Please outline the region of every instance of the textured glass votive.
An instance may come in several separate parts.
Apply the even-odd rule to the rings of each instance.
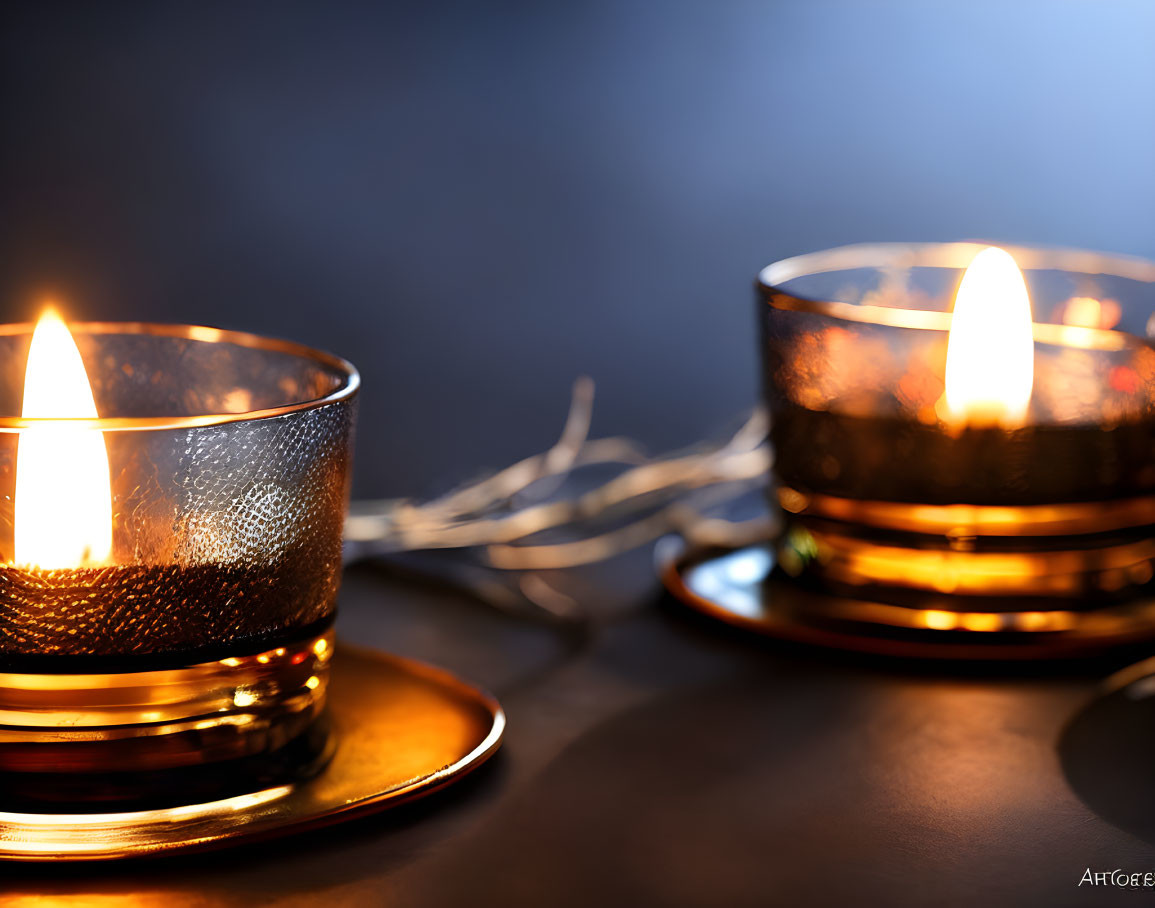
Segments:
[[[100,419],[70,423],[101,434],[108,453],[112,504],[112,556],[96,566],[50,569],[14,564],[14,504],[19,436],[44,422],[19,418],[32,326],[0,327],[0,709],[0,798],[29,790],[43,776],[40,795],[66,800],[79,794],[53,773],[107,774],[98,790],[84,785],[85,796],[116,798],[145,792],[147,773],[247,760],[279,751],[307,733],[322,712],[341,559],[342,526],[347,503],[357,374],[346,361],[296,344],[201,327],[131,324],[70,325],[85,366]]]
[[[964,270],[983,245],[954,244],[852,246],[785,260],[765,268],[759,280],[764,376],[775,450],[775,499],[786,519],[777,548],[779,568],[802,584],[861,602],[873,621],[915,628],[1013,633],[1068,631],[1093,614],[1099,631],[1126,633],[1155,626],[1149,599],[1155,559],[1155,352],[1148,337],[1155,306],[1155,265],[1139,260],[1075,251],[1006,247],[1024,273],[1034,316],[1034,385],[1026,414],[1016,426],[967,426],[943,416],[944,376],[951,307]]]

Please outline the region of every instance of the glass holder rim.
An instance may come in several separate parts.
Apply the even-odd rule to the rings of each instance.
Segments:
[[[354,398],[360,388],[360,374],[351,362],[334,354],[296,342],[247,332],[198,325],[142,322],[101,322],[69,322],[69,329],[75,336],[123,334],[185,339],[209,343],[224,343],[255,350],[285,354],[317,363],[341,377],[341,382],[332,392],[320,397],[271,407],[232,413],[214,413],[185,416],[133,417],[103,417],[95,419],[37,419],[0,415],[0,433],[18,433],[23,430],[53,424],[110,432],[155,431],[201,428],[235,423],[266,420],[296,412],[314,409]],[[35,327],[33,323],[0,324],[0,336],[30,335]]]

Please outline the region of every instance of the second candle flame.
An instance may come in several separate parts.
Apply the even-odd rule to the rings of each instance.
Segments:
[[[1024,278],[1012,256],[999,247],[988,247],[977,254],[964,274],[957,293],[948,342],[945,373],[945,402],[949,421],[963,424],[1013,427],[1023,424],[1031,396],[1034,376],[1034,341],[1030,302]]]
[[[111,552],[112,518],[109,462],[103,434],[99,430],[68,424],[67,419],[95,419],[98,415],[89,381],[79,352],[69,330],[56,312],[50,309],[43,314],[34,331],[26,367],[22,414],[24,418],[58,420],[22,430],[18,442],[15,499],[15,563],[49,569],[70,568],[107,563]]]

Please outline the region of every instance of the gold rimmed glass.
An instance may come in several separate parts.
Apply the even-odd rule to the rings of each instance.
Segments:
[[[1149,632],[1151,584],[1155,566],[1155,353],[1149,335],[1155,310],[1155,264],[1138,259],[1072,250],[1006,246],[1026,276],[1034,325],[1034,389],[1021,426],[959,426],[943,419],[944,369],[951,308],[963,271],[983,244],[855,245],[785,260],[764,268],[759,281],[764,382],[775,452],[775,500],[786,526],[775,546],[779,571],[807,589],[843,596],[840,614],[851,615],[858,601],[861,620],[923,629],[1015,633],[1069,630],[1095,612],[1098,623],[1121,614],[1120,631]]]
[[[0,617],[0,766],[11,772],[150,772],[268,755],[301,738],[322,713],[349,485],[357,372],[340,358],[285,341],[196,326],[93,323],[70,326],[87,371],[100,419],[67,422],[103,434],[111,476],[112,553],[107,562],[64,570],[13,564],[14,495],[19,434],[44,423],[19,416],[31,324],[0,327]],[[105,781],[103,791],[132,789]]]

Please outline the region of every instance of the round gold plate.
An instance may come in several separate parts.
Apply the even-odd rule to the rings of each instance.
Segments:
[[[287,785],[213,802],[134,812],[77,814],[0,812],[0,860],[106,860],[223,847],[242,841],[270,838],[325,826],[410,801],[442,788],[479,766],[499,748],[505,724],[504,713],[495,699],[445,672],[423,664],[339,643],[333,660],[328,700],[336,749],[330,764],[317,776],[300,784]]]
[[[909,608],[830,594],[806,588],[776,571],[773,547],[767,540],[729,548],[684,546],[680,540],[670,539],[656,551],[658,571],[667,590],[685,604],[709,617],[777,639],[831,648],[906,658],[1012,661],[1050,659],[1082,659],[1147,647],[1155,640],[1155,601],[1149,599],[1091,610],[1062,612],[1062,628],[1033,631],[1009,630],[1019,625],[1003,613],[973,613]]]

